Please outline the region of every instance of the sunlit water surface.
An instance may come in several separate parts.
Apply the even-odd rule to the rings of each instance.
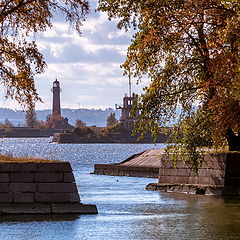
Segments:
[[[71,161],[82,202],[97,204],[99,215],[83,215],[79,217],[67,216],[62,217],[56,216],[39,216],[31,217],[27,216],[5,217],[0,217],[0,240],[13,240],[17,239],[26,240],[82,240],[93,239],[99,240],[132,239],[136,240],[179,239],[240,239],[240,198],[226,199],[191,195],[159,193],[145,190],[146,183],[158,181],[155,179],[110,176],[101,176],[90,174],[93,170],[93,165],[97,163],[114,163],[119,162],[131,155],[149,148],[163,147],[163,145],[137,144],[52,144],[48,138],[38,139],[1,139],[0,147],[1,153],[17,156],[30,156]]]

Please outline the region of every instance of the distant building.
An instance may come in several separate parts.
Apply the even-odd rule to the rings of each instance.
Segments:
[[[60,98],[60,94],[61,90],[59,81],[56,79],[53,83],[53,88],[51,89],[53,94],[53,100],[52,115],[50,119],[47,124],[49,128],[60,129],[67,129],[73,127],[68,123],[68,119],[61,116]]]
[[[52,115],[55,116],[61,116],[60,99],[60,91],[61,93],[60,85],[59,81],[56,79],[53,83],[52,94],[53,92],[53,102]]]
[[[132,126],[135,119],[131,116],[131,112],[133,108],[133,103],[137,96],[137,95],[133,93],[129,98],[126,93],[123,99],[123,106],[119,106],[118,109],[121,109],[121,114],[120,121],[126,129],[130,130]]]

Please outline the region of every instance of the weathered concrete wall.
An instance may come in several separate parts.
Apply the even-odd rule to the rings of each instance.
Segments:
[[[94,167],[94,173],[97,174],[123,176],[142,177],[159,178],[159,182],[147,185],[147,189],[152,190],[157,190],[190,193],[194,194],[223,195],[240,195],[240,153],[229,153],[205,154],[204,159],[199,169],[197,174],[191,170],[190,163],[181,161],[179,160],[178,165],[175,167],[173,163],[164,153],[164,149],[150,149],[138,154],[134,155],[122,162],[117,164],[96,164]]]
[[[220,153],[216,154],[205,154],[204,159],[196,175],[191,169],[190,163],[186,162],[179,161],[176,168],[171,160],[167,159],[166,155],[162,155],[161,164],[159,171],[159,180],[158,184],[149,184],[146,189],[153,190],[174,191],[178,192],[197,193],[201,194],[218,195],[240,195],[240,153]]]
[[[161,149],[148,149],[150,150],[145,150],[144,152],[137,154],[131,156],[125,160],[117,164],[95,164],[94,167],[94,174],[103,175],[123,176],[138,177],[158,178],[160,163],[161,165],[161,153],[164,151]]]
[[[48,203],[59,202],[80,202],[80,200],[75,181],[72,171],[70,163],[65,162],[61,163],[0,163],[0,202],[16,203],[18,202],[25,203],[44,202]]]
[[[158,178],[159,170],[159,168],[155,167],[147,167],[129,166],[110,164],[95,164],[94,167],[94,174],[101,175],[123,176],[136,177],[156,178]]]
[[[226,154],[206,154],[197,174],[191,170],[191,166],[189,162],[179,161],[177,166],[175,168],[172,161],[166,159],[166,155],[163,155],[162,158],[161,165],[159,169],[159,183],[167,183],[190,184],[197,184],[215,186],[224,186],[225,179],[226,159]]]
[[[62,213],[91,214],[97,214],[97,206],[89,204],[87,205],[80,203],[80,199],[76,185],[75,180],[70,163],[66,162],[38,162],[40,163],[30,162],[21,163],[15,162],[11,163],[8,162],[4,163],[0,163],[0,214],[49,214]]]

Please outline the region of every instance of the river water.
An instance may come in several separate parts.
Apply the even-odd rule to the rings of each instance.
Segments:
[[[29,156],[70,161],[73,169],[82,202],[96,204],[100,213],[96,215],[82,215],[78,217],[66,216],[62,217],[54,216],[39,216],[31,217],[17,216],[13,218],[0,217],[0,239],[7,240],[90,240],[105,240],[132,239],[136,240],[195,239],[211,240],[228,239],[240,239],[240,198],[218,198],[203,196],[146,191],[145,186],[151,182],[157,182],[157,179],[140,178],[96,175],[90,174],[93,170],[93,165],[97,163],[114,163],[119,162],[133,154],[151,148],[163,147],[163,145],[139,144],[57,144],[49,143],[50,138],[34,139],[6,139],[0,139],[0,150],[2,154],[9,154],[15,156]]]

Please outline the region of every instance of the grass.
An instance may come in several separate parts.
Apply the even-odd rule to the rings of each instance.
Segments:
[[[28,157],[14,157],[10,155],[0,155],[0,163],[6,163],[4,162],[9,163],[58,163],[63,162],[65,161],[54,160],[50,160],[38,158]]]

